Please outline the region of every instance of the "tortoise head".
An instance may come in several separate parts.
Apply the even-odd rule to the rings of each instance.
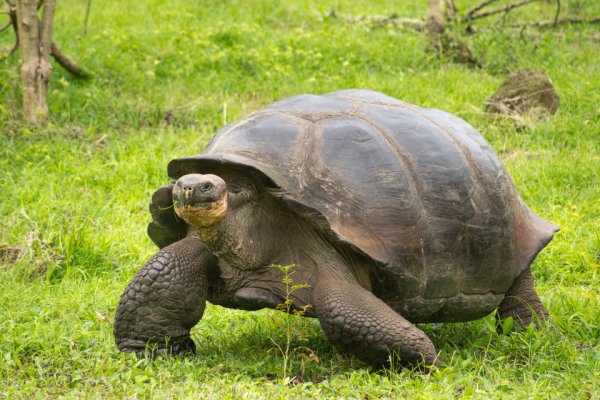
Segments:
[[[211,226],[223,218],[227,209],[227,185],[223,179],[215,175],[209,174],[205,175],[199,174],[187,174],[178,179],[173,188],[172,196],[176,214],[190,225],[200,228]]]

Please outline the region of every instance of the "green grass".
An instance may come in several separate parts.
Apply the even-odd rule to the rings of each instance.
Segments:
[[[422,34],[389,25],[378,27],[328,16],[332,8],[338,16],[400,13],[402,17],[421,18],[425,13],[425,1],[208,1],[92,2],[90,19],[84,35],[85,1],[59,1],[54,36],[61,47],[95,75],[88,81],[74,79],[55,64],[49,94],[51,121],[45,130],[26,125],[18,119],[20,99],[16,56],[0,65],[0,241],[24,250],[19,261],[0,261],[0,398],[372,398],[598,398],[600,377],[600,289],[598,271],[600,252],[600,58],[597,26],[565,26],[553,31],[503,29],[498,21],[479,25],[478,34],[465,37],[483,67],[473,70],[432,54]],[[422,325],[440,352],[440,368],[430,375],[409,371],[376,371],[329,345],[315,320],[293,319],[293,352],[288,374],[301,377],[299,384],[282,385],[282,356],[274,343],[285,345],[287,319],[275,311],[246,313],[210,306],[192,334],[198,346],[198,356],[140,360],[117,352],[112,335],[112,319],[120,294],[139,266],[157,250],[146,236],[147,204],[153,189],[167,182],[166,165],[171,158],[199,153],[215,129],[279,98],[303,92],[322,93],[349,87],[376,89],[413,103],[447,110],[469,121],[484,134],[507,166],[526,202],[540,215],[562,227],[552,244],[541,253],[533,267],[538,290],[557,327],[556,332],[525,332],[506,336],[495,334],[492,317],[464,324]],[[519,131],[511,123],[491,119],[483,113],[484,103],[511,70],[531,66],[543,68],[552,79],[562,100],[556,117]],[[600,15],[598,1],[563,1],[563,16],[584,17]],[[509,17],[552,19],[554,8],[540,1]],[[7,33],[0,35],[0,48],[8,47],[11,39]]]

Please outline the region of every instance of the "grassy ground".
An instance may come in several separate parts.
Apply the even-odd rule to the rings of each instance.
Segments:
[[[0,398],[358,398],[598,398],[600,375],[599,227],[600,37],[596,26],[566,26],[556,30],[510,30],[490,21],[466,39],[483,66],[474,70],[431,54],[422,34],[390,25],[376,26],[349,20],[347,16],[399,13],[403,17],[421,18],[425,13],[425,1],[202,1],[93,2],[86,29],[84,1],[64,0],[58,3],[55,39],[66,51],[95,74],[90,81],[75,80],[55,65],[49,99],[52,121],[45,130],[18,122],[19,92],[16,58],[0,64],[0,241],[14,247],[12,252],[5,251],[0,266]],[[199,153],[215,129],[273,100],[302,92],[322,93],[349,87],[376,89],[413,103],[448,110],[469,121],[485,135],[507,166],[526,202],[540,215],[562,227],[555,240],[540,254],[533,267],[539,293],[557,325],[556,332],[525,332],[507,336],[495,334],[492,316],[469,324],[423,325],[440,352],[440,368],[431,374],[408,371],[376,371],[329,346],[315,320],[289,320],[275,311],[244,313],[211,306],[192,334],[199,348],[197,357],[143,360],[116,352],[112,335],[112,319],[120,293],[140,265],[157,250],[145,235],[148,199],[153,190],[167,181],[165,165],[171,158]],[[493,120],[483,113],[483,103],[511,70],[531,66],[543,68],[552,79],[561,98],[561,109],[553,119],[519,131],[510,123]],[[283,360],[276,345],[285,346],[287,322],[293,325],[293,353],[289,375],[299,377],[295,384],[283,385]],[[600,14],[597,1],[562,1],[563,16],[586,17]],[[552,19],[554,8],[540,2],[514,17]],[[10,46],[8,34],[0,35],[0,48]]]

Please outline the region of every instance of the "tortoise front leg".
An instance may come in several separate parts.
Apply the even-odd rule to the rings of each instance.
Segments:
[[[116,343],[119,350],[125,352],[134,352],[141,356],[147,349],[153,353],[167,353],[195,352],[195,346],[190,336],[190,330],[201,318],[205,307],[207,292],[207,277],[209,269],[217,266],[217,260],[197,237],[187,237],[163,249],[149,260],[139,271],[122,294],[115,317],[114,332]]]
[[[431,365],[435,363],[436,353],[434,345],[424,332],[420,330],[393,310],[370,292],[360,287],[357,282],[322,268],[318,274],[313,293],[313,299],[318,317],[321,325],[331,343],[341,347],[377,367],[389,365],[390,356],[397,359],[399,364],[404,366]]]

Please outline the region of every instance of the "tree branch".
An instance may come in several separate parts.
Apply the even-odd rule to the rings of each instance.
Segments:
[[[557,23],[561,8],[561,5],[560,0],[556,0],[557,4],[557,8],[556,13],[554,19],[554,25],[558,24]]]
[[[48,26],[48,17],[51,25],[53,20],[53,16],[51,17],[45,13],[46,9],[50,6],[54,9],[55,5],[55,0],[42,0],[41,3],[44,3],[44,11],[40,25],[44,31],[42,33],[42,41],[41,45],[44,52],[53,57],[58,63],[61,66],[69,72],[76,76],[83,78],[88,77],[89,73],[82,68],[78,64],[65,54],[61,50],[52,39],[52,26]],[[43,36],[44,32],[48,35],[45,39]],[[49,10],[49,12],[54,12],[54,10]]]
[[[499,0],[488,0],[484,1],[467,12],[467,15],[465,19],[468,20],[478,11],[491,4],[498,1]]]
[[[61,50],[54,42],[52,42],[51,49],[51,54],[58,63],[60,65],[69,72],[76,76],[83,78],[89,77],[90,75],[86,70],[81,67],[65,54]]]
[[[16,41],[15,43],[11,49],[10,48],[6,56],[2,57],[0,57],[0,61],[5,61],[3,60],[7,59],[12,56],[12,55],[18,48],[18,44]]]
[[[90,13],[91,5],[92,0],[88,0],[87,3],[84,21],[84,35],[87,35],[88,25],[89,17]]]
[[[48,21],[50,17],[50,12],[54,13],[54,10],[47,10],[42,15],[42,20],[38,19],[38,24],[40,27],[40,37],[42,40],[41,47],[43,51],[50,55],[56,60],[58,64],[69,72],[78,77],[85,78],[91,76],[88,72],[69,57],[51,40],[52,34],[50,30],[54,27],[49,25]],[[3,61],[11,56],[19,47],[19,38],[16,12],[16,8],[11,6],[10,10],[6,12],[10,17],[10,21],[0,29],[0,33],[12,25],[15,32],[15,43],[5,56],[0,57],[0,61]],[[49,7],[55,7],[55,0],[49,2],[44,8]],[[38,8],[45,1],[38,1]],[[5,0],[6,3],[10,4],[8,0]]]
[[[0,27],[0,32],[2,32],[9,28],[11,25],[12,27],[12,21],[9,20],[4,26]]]
[[[0,12],[0,14],[7,15],[9,18],[8,22],[3,26],[0,28],[0,32],[2,32],[9,28],[12,25],[15,30],[15,32],[17,31],[16,20],[16,8],[7,1],[6,1],[8,5],[8,9],[9,10]]]
[[[16,8],[7,0],[4,1],[9,5],[9,9],[6,13],[9,17],[9,22],[4,26],[0,30],[2,32],[12,25],[15,36],[15,42],[12,48],[9,49],[7,55],[4,57],[0,57],[0,61],[3,61],[11,56],[18,49],[19,45],[18,27],[17,22]]]
[[[515,8],[521,7],[530,3],[535,2],[541,0],[521,0],[521,1],[514,3],[509,4],[505,6],[493,9],[489,11],[483,12],[476,14],[468,15],[465,21],[472,21],[478,19],[484,18],[492,15],[504,12],[506,13]]]

